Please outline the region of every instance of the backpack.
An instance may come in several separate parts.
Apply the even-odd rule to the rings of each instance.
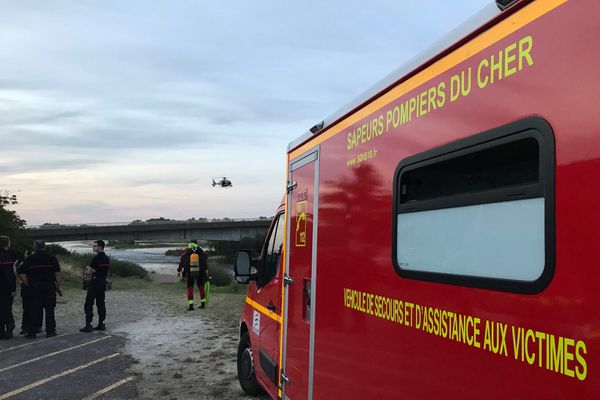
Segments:
[[[189,260],[190,266],[200,267],[200,263],[199,254],[196,252],[192,252],[194,253],[190,254],[190,262]]]
[[[191,273],[195,273],[195,274],[199,273],[200,261],[200,256],[197,249],[192,249],[190,254],[189,255],[189,269]]]

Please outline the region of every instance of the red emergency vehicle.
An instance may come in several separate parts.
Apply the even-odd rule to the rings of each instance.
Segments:
[[[459,29],[452,40],[393,75],[352,105],[322,122],[290,145],[287,158],[287,192],[275,216],[260,258],[252,261],[248,252],[239,252],[235,264],[237,280],[250,284],[240,325],[239,380],[248,394],[264,390],[273,398],[298,399],[600,399],[600,191],[597,186],[600,175],[600,2],[593,0],[525,0],[494,5]]]

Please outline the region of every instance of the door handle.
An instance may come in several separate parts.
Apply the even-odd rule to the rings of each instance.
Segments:
[[[271,302],[269,302],[266,307],[269,311],[274,312],[276,311],[276,306]]]

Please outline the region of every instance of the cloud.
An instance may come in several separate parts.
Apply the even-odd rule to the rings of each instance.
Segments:
[[[33,223],[52,221],[95,222],[162,216],[246,216],[269,215],[280,198],[285,174],[285,151],[288,143],[351,100],[489,1],[467,0],[459,3],[428,0],[410,3],[374,0],[365,8],[363,2],[278,1],[274,0],[211,2],[183,1],[169,3],[109,0],[101,2],[31,1],[24,5],[19,2],[4,4],[0,16],[0,131],[3,155],[0,161],[2,188],[21,191],[20,213]],[[235,188],[220,192],[209,186],[209,177],[223,175],[232,179]]]

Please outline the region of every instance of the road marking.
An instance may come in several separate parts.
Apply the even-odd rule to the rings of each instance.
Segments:
[[[24,347],[35,344],[39,344],[39,342],[34,340],[33,341],[17,346],[11,347],[6,349],[0,350],[0,353],[6,352],[12,350]],[[62,337],[64,337],[72,335],[79,334],[80,333],[69,333],[67,334],[61,334],[51,338],[46,339],[44,342],[54,339]]]
[[[23,387],[4,394],[0,395],[0,400],[4,400],[39,386],[51,381],[73,373],[80,370],[101,362],[116,357],[121,353],[114,353],[114,354],[107,356],[101,358],[94,361],[90,362],[60,373],[50,377],[33,383]]]
[[[39,360],[57,355],[65,352],[83,347],[109,338],[112,337],[109,335],[98,339],[68,348],[51,353],[32,359],[0,369],[0,373],[34,362]]]
[[[109,386],[104,388],[93,394],[89,396],[84,398],[83,400],[90,400],[94,399],[99,396],[107,393],[120,386],[133,380],[135,378],[132,376],[130,376]]]

